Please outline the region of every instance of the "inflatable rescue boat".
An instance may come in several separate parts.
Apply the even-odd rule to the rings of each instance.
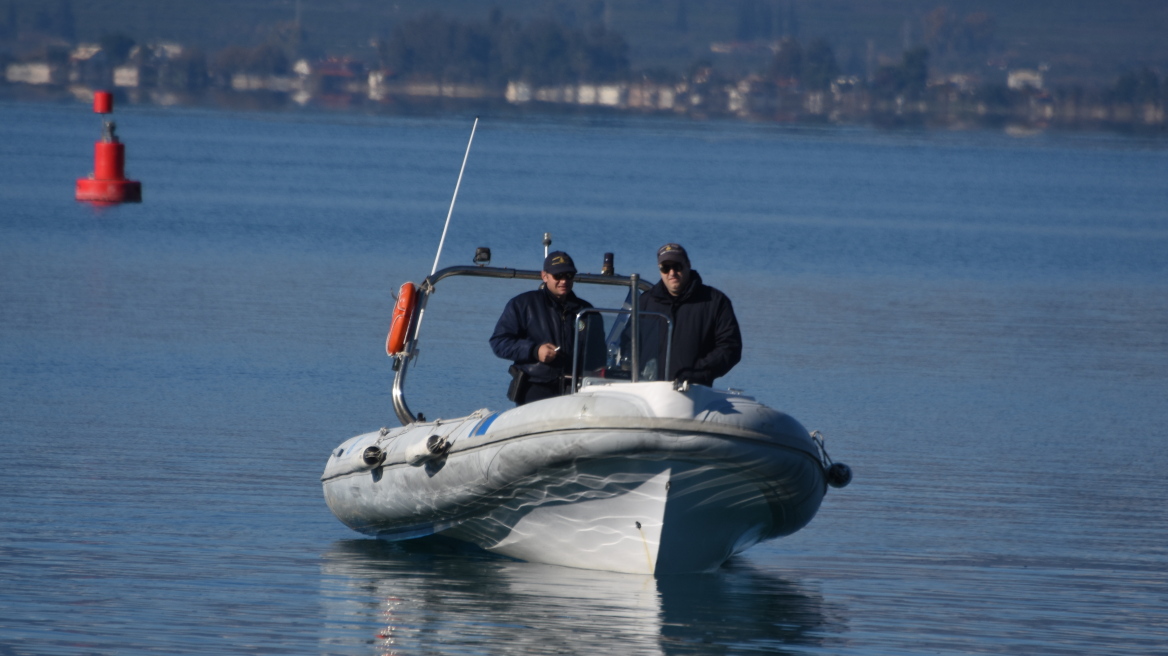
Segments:
[[[467,541],[493,552],[522,560],[581,568],[656,575],[716,570],[730,557],[762,541],[789,535],[809,524],[830,486],[844,487],[852,476],[846,465],[830,461],[819,433],[810,433],[798,421],[742,393],[661,379],[668,366],[669,318],[638,311],[638,295],[650,287],[636,275],[577,274],[575,283],[629,287],[623,308],[591,308],[578,314],[577,356],[565,395],[499,411],[481,409],[458,419],[428,421],[408,408],[403,389],[426,305],[439,282],[453,276],[540,280],[540,272],[484,266],[453,266],[433,273],[419,285],[403,284],[386,345],[394,364],[393,405],[402,426],[351,437],[332,451],[321,478],[328,507],[342,522],[359,532],[391,541],[440,535]]]

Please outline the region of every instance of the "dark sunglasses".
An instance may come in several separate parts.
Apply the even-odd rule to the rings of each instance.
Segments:
[[[660,270],[662,274],[667,274],[673,271],[684,272],[684,265],[679,263],[668,263],[660,265]]]
[[[571,281],[575,278],[575,274],[571,272],[564,272],[566,273],[551,274],[554,279],[558,281]]]

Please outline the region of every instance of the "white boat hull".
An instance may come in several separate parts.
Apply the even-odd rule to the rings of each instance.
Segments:
[[[710,571],[759,541],[793,533],[807,524],[817,511],[826,489],[822,463],[807,431],[794,420],[741,395],[700,388],[678,393],[667,382],[590,387],[579,393],[492,414],[485,411],[455,421],[418,424],[352,438],[334,452],[322,477],[326,500],[336,516],[355,530],[391,540],[441,534],[472,542],[488,550],[523,560],[590,569],[649,574]],[[434,434],[452,445],[441,455],[428,455],[423,444]],[[371,464],[362,459],[368,448],[377,447],[385,458]]]

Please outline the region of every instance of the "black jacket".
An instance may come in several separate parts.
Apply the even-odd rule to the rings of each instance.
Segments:
[[[710,386],[715,379],[728,373],[741,359],[742,341],[740,329],[730,299],[717,289],[703,284],[701,277],[696,270],[691,270],[691,281],[678,297],[670,295],[663,282],[659,280],[650,291],[641,296],[640,307],[641,311],[658,312],[670,317],[673,323],[671,363],[667,376],[669,380],[684,379],[690,382]]]
[[[593,306],[570,291],[561,303],[544,286],[538,289],[518,295],[507,303],[489,341],[496,356],[513,362],[525,371],[533,382],[544,383],[555,381],[572,372],[572,357],[575,345],[574,319],[581,309]],[[549,364],[538,362],[538,347],[546,342],[562,347],[554,361]]]

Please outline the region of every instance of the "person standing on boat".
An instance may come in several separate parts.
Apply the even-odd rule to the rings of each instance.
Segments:
[[[571,375],[575,338],[575,317],[580,310],[593,307],[590,303],[576,296],[572,291],[577,270],[571,257],[562,250],[547,254],[541,271],[542,285],[538,289],[518,295],[507,303],[489,341],[495,356],[515,362],[509,370],[513,378],[507,397],[519,405],[564,394],[565,376]]]
[[[652,289],[640,297],[640,311],[656,312],[669,316],[672,321],[672,340],[670,371],[666,372],[668,380],[682,380],[710,387],[715,379],[725,375],[741,360],[742,348],[741,332],[730,299],[719,290],[704,284],[698,272],[692,268],[686,250],[677,243],[667,243],[656,251],[661,278]]]

